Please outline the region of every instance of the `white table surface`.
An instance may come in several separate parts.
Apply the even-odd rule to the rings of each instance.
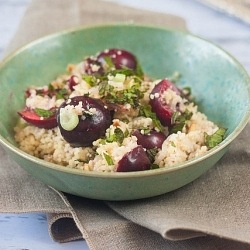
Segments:
[[[177,15],[182,17],[186,20],[188,28],[192,33],[212,41],[226,50],[238,60],[250,74],[250,24],[245,23],[222,12],[217,11],[206,6],[194,0],[127,0],[113,0],[113,1],[137,8]],[[48,233],[46,215],[42,213],[35,213],[31,214],[0,214],[0,250],[10,249],[13,250],[44,250],[53,249],[57,250],[64,249],[77,250],[82,249],[84,250],[89,249],[84,240],[73,242],[60,244],[52,241]],[[17,29],[20,20],[24,14],[26,8],[31,0],[0,0],[0,59],[3,59],[3,52]]]

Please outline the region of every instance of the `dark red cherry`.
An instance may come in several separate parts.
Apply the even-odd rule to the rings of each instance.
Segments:
[[[91,75],[103,75],[104,73],[104,71],[102,63],[98,61],[95,57],[89,57],[84,60],[84,70],[86,74]]]
[[[180,91],[173,83],[166,79],[164,79],[155,86],[152,91],[150,95],[150,99],[149,103],[152,107],[152,111],[155,112],[158,118],[161,122],[163,126],[170,126],[171,124],[171,120],[172,116],[176,110],[175,110],[171,107],[165,103],[164,103],[162,99],[162,95],[166,90],[170,88],[171,89],[179,95],[180,95]]]
[[[108,49],[101,52],[97,55],[97,60],[103,64],[105,64],[106,61],[105,58],[109,57],[114,65],[116,69],[120,69],[123,67],[129,68],[130,69],[135,70],[137,66],[137,60],[135,56],[130,52],[125,50],[113,48],[109,49]]]
[[[79,78],[77,76],[73,75],[67,80],[67,81],[69,88],[71,91],[74,91],[74,86],[76,86],[79,82]]]
[[[70,143],[73,147],[88,146],[92,146],[92,142],[98,139],[104,135],[107,129],[111,124],[111,119],[110,110],[106,109],[104,104],[99,100],[85,96],[76,96],[64,102],[60,107],[57,113],[57,119],[59,128],[62,135],[65,140]],[[79,103],[84,111],[82,115],[75,118],[76,114],[71,112],[67,114],[63,114],[62,109],[68,105],[79,106]]]
[[[37,127],[42,128],[49,129],[53,128],[57,126],[56,116],[54,112],[50,117],[42,117],[37,114],[34,110],[28,109],[27,108],[22,111],[18,112],[19,115],[28,123]]]
[[[159,149],[161,148],[163,143],[167,137],[166,137],[164,133],[155,131],[155,130],[150,131],[150,133],[146,134],[140,134],[142,133],[138,130],[134,131],[133,135],[137,137],[137,143],[140,145],[142,145],[142,147],[148,149],[159,148]]]
[[[117,172],[125,172],[138,171],[149,170],[151,165],[151,163],[146,153],[141,145],[140,145],[129,151],[131,152],[126,153],[118,163]]]

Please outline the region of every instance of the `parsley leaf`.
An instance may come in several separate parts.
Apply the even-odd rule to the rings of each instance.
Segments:
[[[223,141],[225,134],[227,129],[223,128],[219,128],[214,134],[210,135],[209,136],[206,132],[204,135],[205,135],[205,144],[209,149],[213,148]]]
[[[54,115],[55,113],[55,111],[48,110],[37,108],[34,109],[34,110],[37,115],[41,117],[48,118]]]

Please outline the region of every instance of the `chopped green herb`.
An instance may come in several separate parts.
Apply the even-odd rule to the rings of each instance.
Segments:
[[[117,127],[116,129],[115,127],[114,134],[110,134],[106,139],[107,142],[119,142],[117,143],[122,144],[123,141],[125,137],[127,137],[129,133],[127,129],[124,134],[123,131],[121,129]]]
[[[189,103],[190,102],[194,102],[195,100],[193,96],[192,95],[191,88],[189,87],[184,87],[183,89],[182,87],[181,96],[181,97],[187,99]]]
[[[124,68],[118,69],[116,69],[109,72],[111,75],[115,76],[117,74],[122,74],[126,76],[126,77],[129,76],[134,76],[135,74],[135,72],[131,69],[123,67]]]
[[[48,110],[37,108],[34,109],[34,110],[37,115],[41,117],[48,118],[54,115],[55,113],[55,111]]]
[[[45,93],[44,89],[36,89],[36,95],[43,96],[45,95]]]
[[[151,164],[150,169],[158,169],[159,167],[159,165],[155,164]]]
[[[205,135],[205,144],[209,149],[213,148],[223,141],[225,134],[227,129],[223,128],[219,128],[214,134],[210,135],[209,136],[206,132]]]
[[[83,163],[89,163],[89,160],[86,160],[79,159],[75,160],[75,161]]]
[[[107,81],[104,81],[100,83],[99,86],[99,93],[101,96],[105,96],[109,94],[114,95],[112,94],[116,94],[114,92],[114,88],[111,84],[110,86]]]
[[[106,140],[103,138],[99,140],[99,144],[104,145],[106,144]]]
[[[147,155],[150,160],[150,162],[154,162],[156,154],[157,154],[158,150],[157,148],[153,148],[151,149],[147,149],[146,152]]]
[[[113,68],[115,68],[115,66],[113,62],[111,57],[110,56],[106,56],[105,58],[104,56],[104,60],[107,65],[108,69],[109,70]]]
[[[121,69],[113,69],[112,67],[110,71],[107,71],[106,75],[109,74],[113,75],[114,77],[117,74],[122,74],[126,76],[132,76],[135,80],[137,82],[141,82],[143,77],[143,72],[141,66],[138,64],[136,69],[135,70],[128,68],[124,66],[123,65]]]
[[[185,96],[190,96],[191,94],[191,88],[189,87],[184,87],[183,89],[182,87],[182,91],[184,95]]]
[[[140,106],[139,112],[139,116],[143,116],[149,118],[151,118],[155,127],[159,129],[161,131],[163,131],[163,127],[160,121],[157,117],[155,113],[152,110],[150,105],[143,105],[145,106]]]
[[[56,91],[56,95],[55,93],[56,96],[56,99],[67,99],[68,95],[68,91],[65,89],[60,89],[60,91],[59,89],[57,93]]]
[[[129,136],[129,132],[127,128],[124,133],[124,138],[128,137]]]
[[[142,78],[144,75],[141,65],[138,62],[136,68],[137,69],[131,69],[126,67],[126,66],[123,65],[122,64],[120,69],[116,69],[116,67],[112,60],[113,59],[109,56],[103,57],[105,64],[104,68],[106,77],[108,74],[115,75],[118,73],[124,74],[126,76],[138,76],[136,77]]]
[[[183,113],[179,112],[175,112],[172,117],[171,120],[172,127],[170,129],[170,133],[177,133],[178,131],[182,131],[183,128],[188,120],[190,120],[193,114],[193,113],[189,111],[186,109]]]
[[[174,113],[171,118],[171,124],[175,124],[177,120],[178,116],[180,116],[181,113],[179,112],[174,112]]]
[[[111,157],[112,156],[107,155],[109,154],[103,153],[105,159],[108,165],[114,165],[114,163]]]
[[[117,127],[114,131],[115,138],[117,142],[121,144],[123,141],[125,137],[124,133],[123,132],[120,128]]]
[[[52,84],[50,83],[48,86],[48,90],[50,91],[54,91],[55,90]]]
[[[82,78],[84,81],[88,83],[90,87],[93,87],[97,85],[97,78],[93,75],[83,75]]]
[[[143,97],[143,93],[140,90],[140,86],[139,84],[135,84],[131,86],[131,88],[118,91],[115,91],[113,86],[110,85],[106,82],[102,82],[100,85],[99,90],[99,94],[103,96],[104,98],[105,99],[111,103],[122,104],[129,104],[133,107],[136,108],[139,104],[139,100]]]

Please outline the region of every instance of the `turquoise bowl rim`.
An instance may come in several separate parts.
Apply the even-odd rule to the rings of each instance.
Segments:
[[[133,172],[105,172],[89,171],[77,169],[61,166],[57,164],[51,163],[28,154],[16,147],[1,135],[0,136],[0,143],[14,153],[34,163],[53,170],[70,174],[96,178],[115,178],[117,179],[146,177],[160,175],[180,170],[184,168],[187,168],[195,164],[198,164],[227,147],[240,133],[245,127],[250,119],[250,105],[249,105],[245,114],[233,132],[228,135],[220,144],[203,155],[197,157],[180,164],[175,165],[169,168],[166,167],[152,170]],[[110,27],[133,27],[155,29],[160,31],[177,33],[184,36],[189,36],[203,41],[213,46],[231,58],[237,67],[246,77],[246,85],[248,85],[248,96],[250,101],[250,77],[248,73],[237,59],[228,52],[216,44],[208,40],[197,35],[195,35],[187,31],[182,31],[174,29],[148,25],[127,24],[123,24],[111,24],[87,26],[80,26],[68,29],[47,35],[28,43],[10,54],[0,62],[0,68],[17,55],[35,44],[69,33],[90,29]]]

